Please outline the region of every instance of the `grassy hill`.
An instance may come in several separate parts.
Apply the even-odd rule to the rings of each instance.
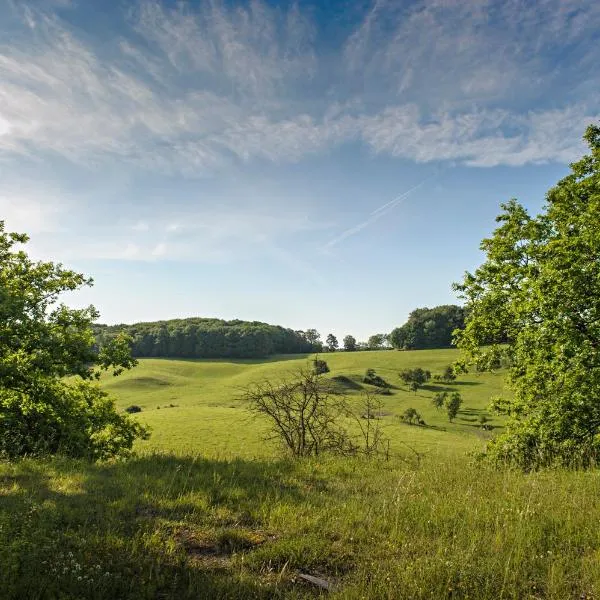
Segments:
[[[146,360],[121,378],[106,378],[102,383],[117,396],[120,409],[134,403],[144,408],[138,417],[154,427],[152,439],[139,445],[139,456],[127,461],[93,465],[65,459],[0,461],[0,599],[45,599],[150,600],[163,599],[307,599],[326,595],[333,599],[591,600],[600,597],[600,478],[597,472],[547,471],[529,474],[496,468],[474,461],[466,452],[482,447],[484,434],[473,421],[503,385],[503,374],[467,375],[451,386],[464,394],[463,409],[453,424],[430,404],[436,385],[411,394],[401,386],[397,371],[417,365],[438,373],[457,356],[452,350],[435,351],[340,353],[326,356],[333,378],[341,378],[356,396],[364,370],[373,368],[394,386],[392,395],[384,398],[387,415],[383,418],[394,452],[389,461],[330,457],[298,461],[275,457],[276,448],[262,442],[263,424],[249,418],[238,392],[250,382],[291,372],[306,363],[308,357],[273,358],[267,361],[196,361]],[[396,418],[408,405],[419,409],[429,427],[407,426]],[[328,593],[302,579],[302,573],[318,577],[332,586]],[[420,461],[414,460],[405,443],[426,454]]]
[[[239,456],[244,457],[267,456],[277,449],[263,443],[264,428],[262,422],[251,419],[240,397],[243,389],[252,382],[267,378],[278,378],[306,366],[310,359],[310,355],[292,356],[287,355],[264,360],[188,360],[142,359],[137,368],[117,378],[104,378],[103,385],[117,397],[119,409],[134,404],[143,408],[139,418],[153,428],[150,441],[140,443],[140,451],[163,450],[226,457]],[[487,436],[478,426],[479,413],[486,413],[490,397],[502,392],[504,380],[503,373],[463,375],[451,385],[431,382],[416,393],[408,391],[400,379],[399,372],[405,368],[424,367],[437,374],[458,357],[457,350],[424,350],[404,352],[391,351],[336,353],[323,355],[332,371],[326,376],[346,387],[349,394],[357,397],[362,389],[375,389],[361,383],[366,368],[372,368],[393,386],[391,395],[383,397],[385,416],[383,420],[387,435],[398,450],[407,442],[424,451],[461,451],[481,446]],[[459,390],[464,400],[460,415],[450,424],[445,413],[434,408],[430,400],[436,392],[445,389]],[[429,427],[411,427],[400,422],[399,417],[407,407],[416,407]],[[492,427],[501,423],[490,415]]]

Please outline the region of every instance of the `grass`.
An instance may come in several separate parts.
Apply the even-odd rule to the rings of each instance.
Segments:
[[[502,390],[503,374],[465,376],[449,387],[460,390],[466,402],[454,424],[430,404],[436,385],[412,394],[402,388],[397,374],[402,368],[420,366],[439,373],[455,356],[453,351],[444,351],[355,353],[326,355],[335,382],[354,394],[360,393],[364,371],[370,367],[393,385],[393,395],[384,397],[386,416],[383,420],[394,451],[389,461],[324,457],[296,462],[276,457],[276,448],[261,441],[265,424],[248,418],[238,390],[259,378],[277,376],[306,364],[307,356],[265,361],[187,361],[145,360],[126,376],[102,382],[117,396],[120,409],[135,403],[144,409],[137,417],[154,426],[153,439],[139,446],[138,456],[128,461],[93,465],[65,459],[28,460],[0,463],[0,599],[79,599],[314,598],[326,593],[299,578],[301,572],[327,580],[334,588],[327,596],[342,599],[470,599],[589,600],[600,597],[600,478],[597,472],[545,471],[531,474],[495,469],[471,459],[466,452],[482,447],[484,434],[472,419],[485,410],[490,396]],[[407,426],[395,418],[411,405],[419,410],[430,427]],[[424,454],[418,461],[405,444]]]
[[[266,361],[169,360],[155,359],[141,360],[137,368],[117,378],[106,378],[103,383],[117,398],[120,410],[135,403],[144,410],[138,418],[152,427],[153,433],[149,441],[140,443],[140,451],[167,451],[181,453],[199,453],[215,457],[256,457],[273,456],[278,449],[263,442],[265,430],[262,422],[251,419],[240,397],[242,389],[252,382],[266,378],[277,378],[307,365],[310,356],[274,358]],[[390,351],[323,354],[332,372],[326,375],[351,395],[358,396],[363,389],[375,389],[361,382],[367,368],[372,368],[393,386],[392,395],[383,397],[385,416],[383,421],[393,449],[401,450],[406,442],[421,452],[465,452],[472,449],[482,448],[488,435],[478,426],[478,416],[483,413],[490,417],[492,426],[502,425],[500,421],[487,412],[490,397],[503,391],[504,374],[469,374],[450,385],[431,382],[415,394],[407,390],[399,378],[399,370],[421,366],[437,374],[458,357],[457,350],[431,350],[427,351],[398,352]],[[434,394],[445,389],[460,391],[465,402],[455,422],[450,423],[444,411],[436,410],[430,402]],[[411,427],[400,422],[398,417],[409,407],[415,407],[429,427]]]

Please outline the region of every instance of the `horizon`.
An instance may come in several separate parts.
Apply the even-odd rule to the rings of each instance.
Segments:
[[[257,321],[343,337],[349,333],[361,341],[402,325],[414,308],[459,303],[450,286],[482,261],[478,243],[493,231],[500,203],[515,197],[533,213],[540,211],[546,191],[568,172],[568,165],[586,152],[582,136],[587,125],[600,121],[600,3],[569,0],[447,2],[443,0],[310,3],[141,0],[130,4],[60,0],[12,0],[0,8],[0,149],[0,215],[9,231],[27,232],[34,257],[59,262],[93,277],[96,286],[68,297],[70,306],[96,305],[100,323],[110,325],[193,317]]]

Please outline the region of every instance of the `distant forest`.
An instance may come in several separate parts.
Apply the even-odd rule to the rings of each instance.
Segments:
[[[238,320],[228,321],[210,318],[189,318],[127,325],[95,325],[94,331],[98,345],[102,346],[109,339],[121,331],[128,333],[133,339],[132,354],[137,357],[223,358],[262,358],[277,354],[309,353],[316,349],[303,332],[259,322],[249,322]]]
[[[132,352],[135,357],[218,358],[264,358],[272,355],[335,351],[338,343],[330,344],[329,339],[336,340],[330,333],[326,347],[321,341],[319,333],[313,329],[299,331],[255,321],[232,320],[228,321],[214,318],[188,318],[126,325],[94,325],[94,331],[98,345],[103,346],[110,338],[123,331],[129,334],[133,339]],[[380,349],[391,346],[398,349],[442,348],[451,346],[453,329],[464,327],[464,313],[462,307],[447,305],[430,308],[420,308],[413,311],[404,325],[393,330],[390,335],[380,334],[372,336],[367,343],[343,344],[346,351]]]

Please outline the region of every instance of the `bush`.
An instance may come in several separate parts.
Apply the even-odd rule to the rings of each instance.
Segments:
[[[425,423],[421,416],[416,409],[410,407],[404,411],[404,412],[401,416],[401,420],[406,423],[412,425],[425,425]]]
[[[330,372],[330,370],[326,361],[318,358],[315,358],[313,362],[313,367],[314,373],[318,375],[323,374]]]
[[[390,384],[381,377],[377,375],[374,369],[367,369],[362,381],[365,383],[381,388],[388,389],[390,388]]]

